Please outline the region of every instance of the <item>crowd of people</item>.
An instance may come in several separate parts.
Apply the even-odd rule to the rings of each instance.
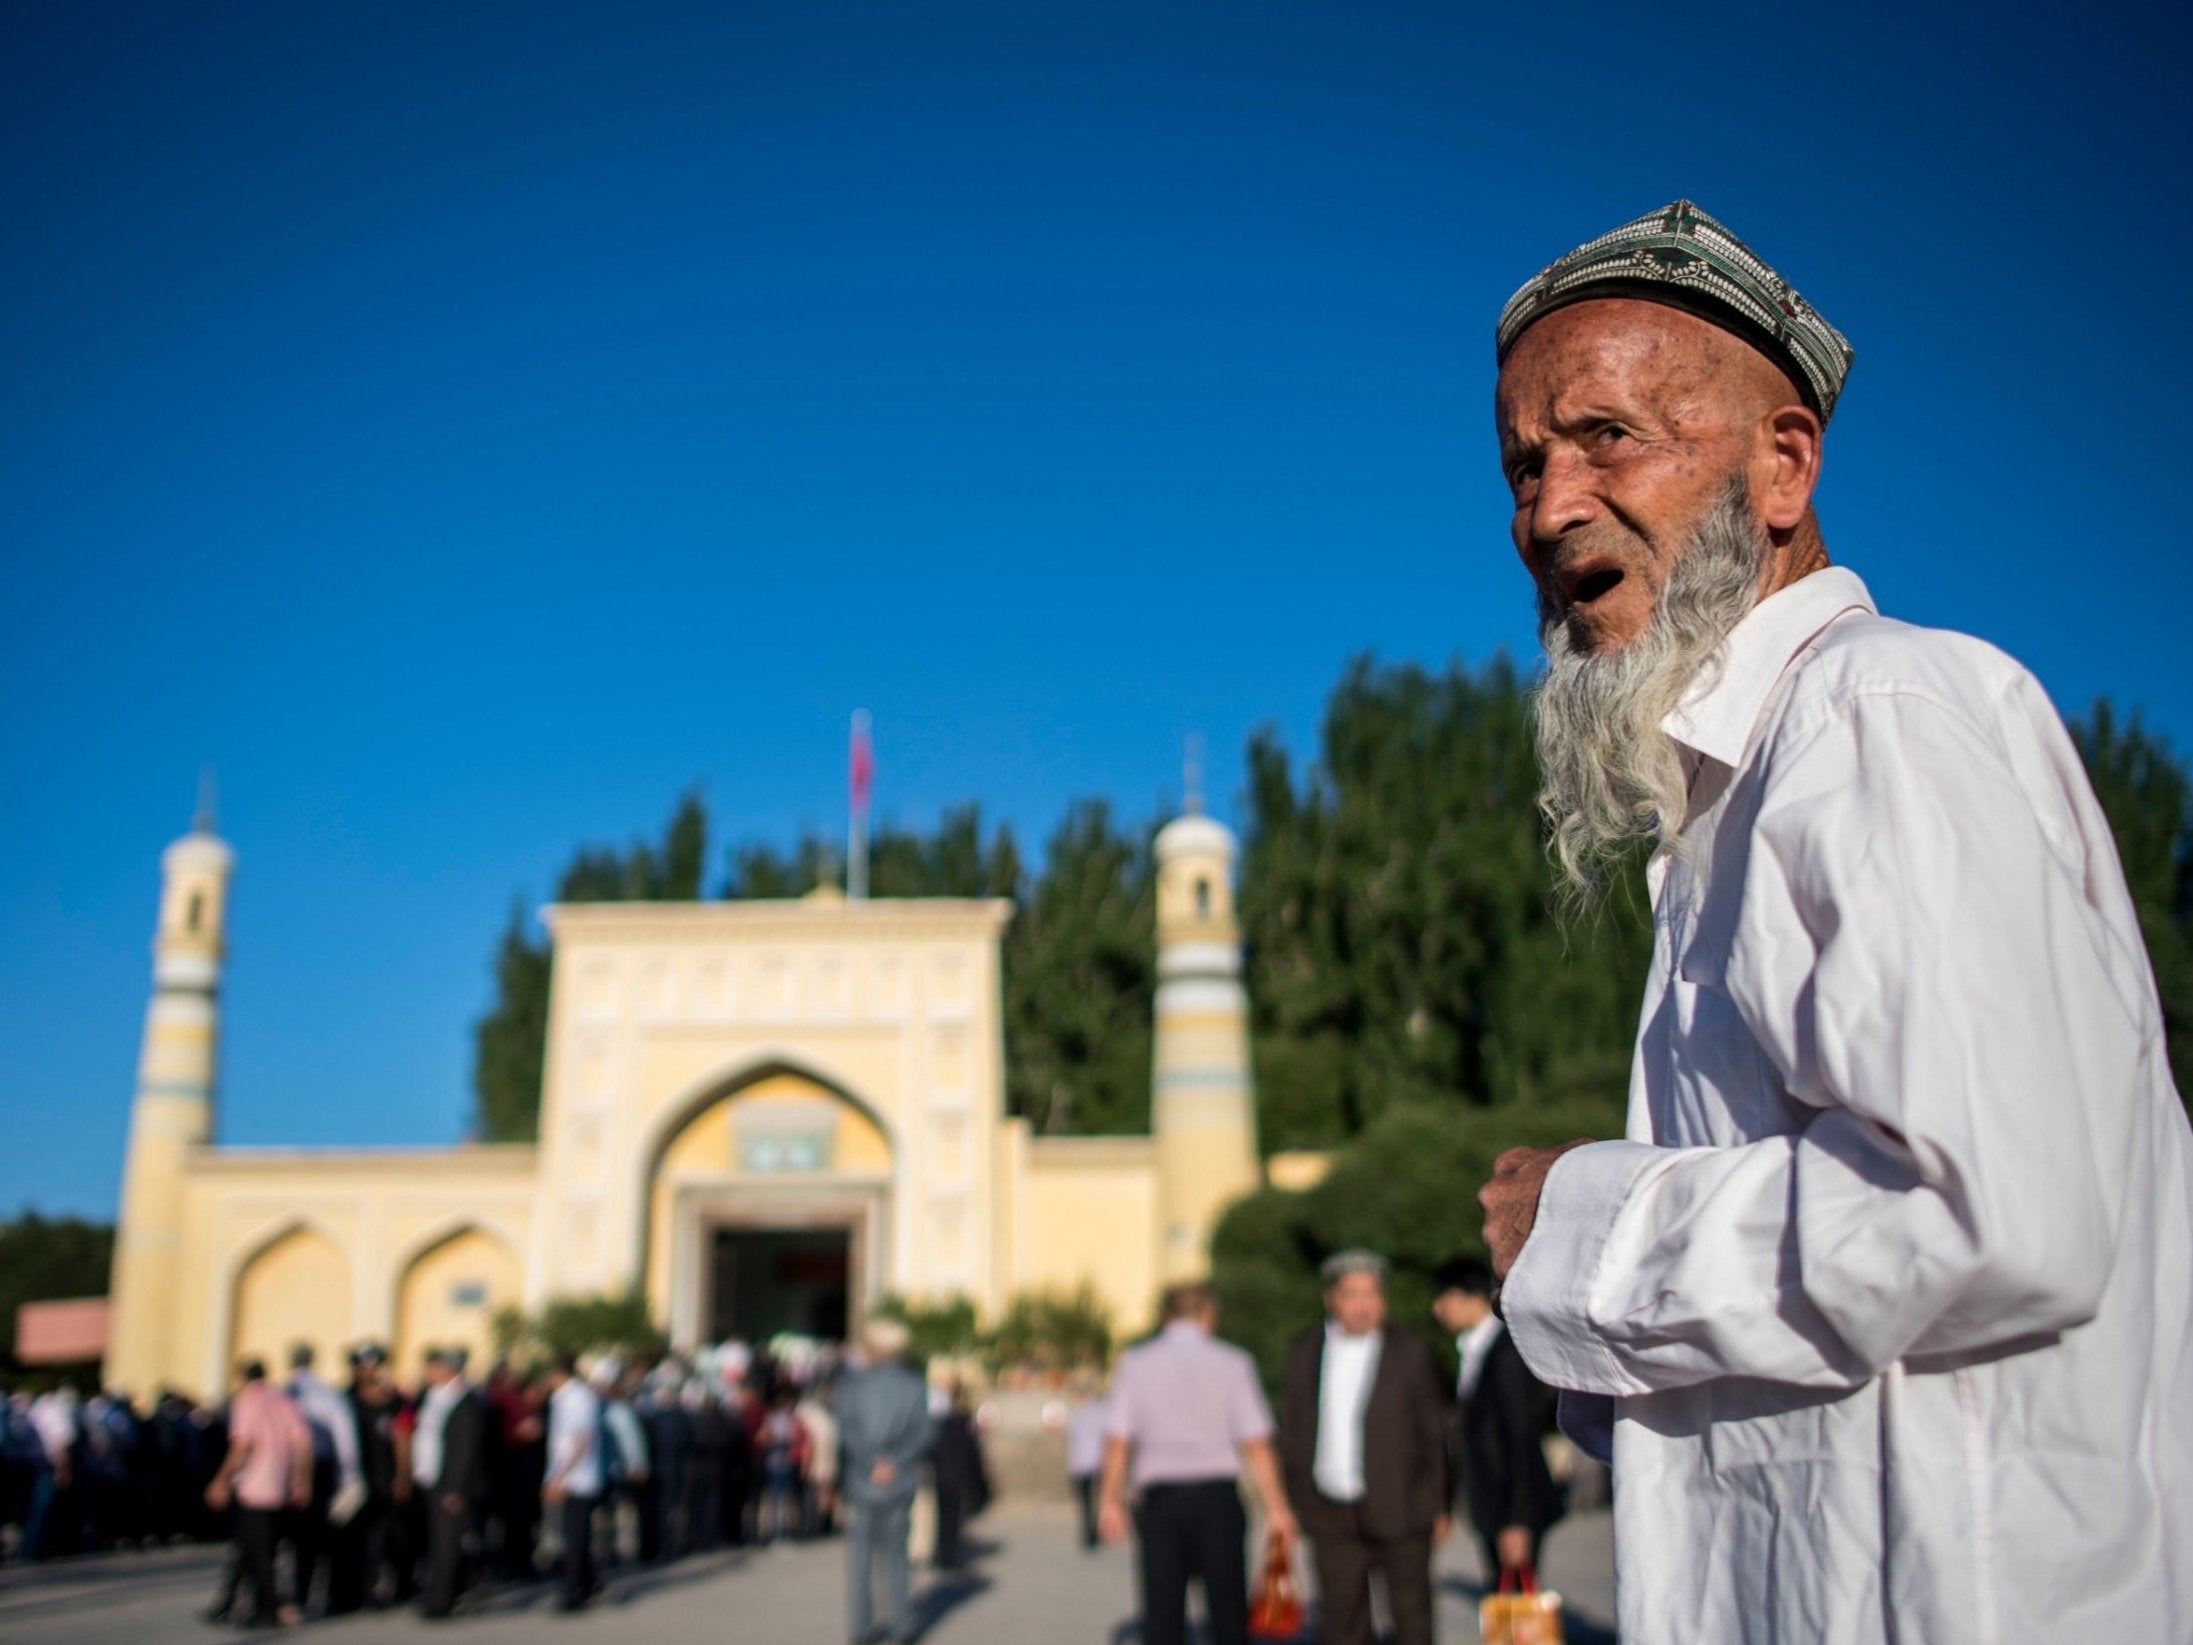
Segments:
[[[146,1412],[115,1391],[85,1395],[65,1385],[0,1401],[0,1550],[23,1560],[224,1539],[232,1550],[207,1619],[258,1628],[365,1609],[415,1605],[428,1617],[447,1617],[498,1585],[535,1584],[555,1574],[559,1606],[584,1607],[610,1567],[653,1565],[715,1548],[827,1537],[840,1526],[838,1391],[853,1363],[834,1348],[772,1356],[731,1343],[701,1358],[560,1357],[534,1371],[499,1362],[477,1377],[461,1349],[429,1350],[416,1383],[401,1385],[380,1345],[353,1349],[344,1387],[323,1378],[311,1348],[296,1347],[280,1381],[258,1359],[243,1362],[229,1400],[212,1408],[167,1392]],[[936,1459],[940,1566],[958,1561],[958,1529],[984,1475],[965,1400],[938,1394],[935,1432],[963,1435],[959,1446],[924,1447],[922,1466]]]

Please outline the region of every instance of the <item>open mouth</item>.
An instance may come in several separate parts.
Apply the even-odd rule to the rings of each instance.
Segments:
[[[1561,580],[1564,600],[1570,608],[1589,607],[1614,590],[1624,579],[1624,572],[1618,567],[1602,563],[1578,567],[1564,574]]]

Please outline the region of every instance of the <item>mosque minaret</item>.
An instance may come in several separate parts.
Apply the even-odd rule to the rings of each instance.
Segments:
[[[108,1381],[128,1388],[149,1388],[168,1370],[174,1355],[164,1333],[172,1312],[161,1304],[177,1289],[188,1153],[211,1140],[217,1063],[218,1003],[228,891],[234,860],[231,848],[214,834],[209,792],[191,832],[169,846],[162,858],[163,885],[153,949],[154,989],[146,1017],[128,1142],[111,1290],[113,1327],[107,1359]]]
[[[1189,809],[1157,834],[1157,987],[1153,1057],[1152,1128],[1157,1158],[1159,1272],[1165,1282],[1198,1277],[1208,1271],[1210,1235],[1225,1207],[1260,1184],[1240,932],[1234,910],[1232,872],[1237,846],[1231,830],[1201,811],[1191,787]]]

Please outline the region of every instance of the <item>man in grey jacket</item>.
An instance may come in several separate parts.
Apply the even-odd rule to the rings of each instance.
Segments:
[[[897,1320],[872,1320],[861,1333],[869,1364],[845,1377],[838,1399],[841,1453],[841,1492],[853,1515],[848,1539],[850,1640],[859,1645],[874,1639],[872,1597],[876,1560],[882,1558],[887,1592],[889,1638],[903,1642],[914,1638],[908,1547],[911,1509],[919,1485],[921,1464],[930,1449],[932,1427],[924,1379],[904,1361],[909,1333]]]

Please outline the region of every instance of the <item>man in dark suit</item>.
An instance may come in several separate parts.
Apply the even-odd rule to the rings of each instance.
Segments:
[[[466,1541],[488,1489],[487,1404],[463,1377],[463,1353],[459,1350],[434,1350],[426,1356],[425,1389],[413,1442],[414,1478],[426,1504],[428,1578],[421,1604],[421,1615],[431,1619],[451,1616],[465,1573]]]
[[[1501,1571],[1536,1567],[1540,1539],[1564,1511],[1543,1454],[1544,1415],[1551,1396],[1529,1369],[1492,1308],[1493,1276],[1489,1265],[1476,1257],[1458,1257],[1442,1265],[1435,1275],[1434,1318],[1455,1338],[1460,1361],[1454,1436],[1456,1467],[1462,1478],[1471,1519],[1483,1546],[1487,1586],[1495,1584]]]
[[[1399,1645],[1430,1645],[1433,1638],[1432,1549],[1445,1532],[1449,1491],[1445,1396],[1432,1349],[1419,1335],[1386,1321],[1384,1259],[1356,1250],[1331,1257],[1322,1270],[1327,1319],[1292,1343],[1287,1359],[1280,1430],[1287,1489],[1303,1531],[1313,1542],[1326,1645],[1372,1645],[1370,1578],[1374,1569],[1382,1575]]]

